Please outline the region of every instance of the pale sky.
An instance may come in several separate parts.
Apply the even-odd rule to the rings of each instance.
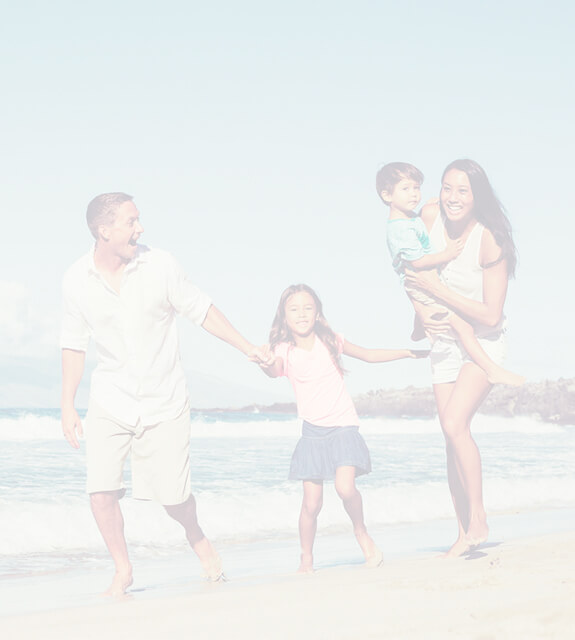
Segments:
[[[133,194],[145,229],[141,242],[171,251],[189,274],[251,342],[265,343],[282,289],[302,280],[318,291],[331,326],[356,344],[395,348],[409,345],[412,309],[391,267],[385,241],[386,210],[375,193],[374,175],[383,163],[400,160],[413,163],[425,173],[424,199],[437,196],[442,170],[453,158],[469,157],[483,165],[511,220],[521,261],[507,299],[510,351],[507,366],[533,380],[574,376],[575,351],[570,258],[575,231],[570,190],[575,170],[573,3],[567,1],[539,3],[488,1],[472,6],[456,1],[353,2],[171,1],[30,2],[25,0],[4,9],[0,30],[2,94],[1,153],[3,235],[0,256],[0,406],[58,406],[60,369],[58,343],[61,277],[67,266],[91,248],[92,240],[85,222],[86,204],[98,193],[120,190]],[[285,381],[268,380],[257,368],[201,330],[182,323],[182,358],[194,377],[222,380],[220,405],[292,397]],[[430,384],[427,361],[369,365],[346,359],[351,392]]]

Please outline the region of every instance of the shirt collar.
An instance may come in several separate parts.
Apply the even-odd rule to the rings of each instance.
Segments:
[[[137,244],[137,251],[135,256],[126,266],[126,271],[134,271],[140,263],[144,263],[149,261],[150,248],[148,246],[141,244]],[[88,272],[94,275],[101,275],[96,267],[94,257],[96,246],[94,243],[94,245],[86,257],[88,262]]]

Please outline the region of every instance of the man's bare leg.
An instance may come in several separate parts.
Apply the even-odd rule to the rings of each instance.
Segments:
[[[132,574],[132,566],[129,560],[126,542],[124,534],[124,521],[119,502],[119,492],[115,491],[90,493],[91,509],[101,534],[115,565],[115,576],[105,595],[120,596],[124,594],[133,581]]]
[[[197,521],[196,503],[192,494],[187,501],[178,505],[165,505],[164,507],[168,515],[180,523],[184,528],[187,540],[199,559],[203,568],[206,577],[211,581],[220,581],[225,579],[223,572],[221,560],[215,549],[210,542],[205,536]]]

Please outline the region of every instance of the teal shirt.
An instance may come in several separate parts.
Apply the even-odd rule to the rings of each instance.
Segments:
[[[387,244],[392,260],[393,267],[399,275],[402,283],[404,279],[405,263],[416,260],[433,251],[428,233],[424,223],[419,216],[408,219],[404,219],[388,220],[387,227]]]

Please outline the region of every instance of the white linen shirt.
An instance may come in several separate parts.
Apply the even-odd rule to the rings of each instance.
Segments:
[[[176,316],[180,314],[198,325],[202,324],[212,303],[210,298],[188,279],[174,258],[167,252],[138,245],[138,251],[134,259],[126,265],[119,294],[108,284],[96,268],[92,251],[73,264],[65,274],[63,282],[63,317],[60,347],[86,352],[91,337],[95,343],[98,361],[91,380],[90,397],[116,418],[131,425],[149,426],[179,416],[189,398],[184,371],[180,359]]]

